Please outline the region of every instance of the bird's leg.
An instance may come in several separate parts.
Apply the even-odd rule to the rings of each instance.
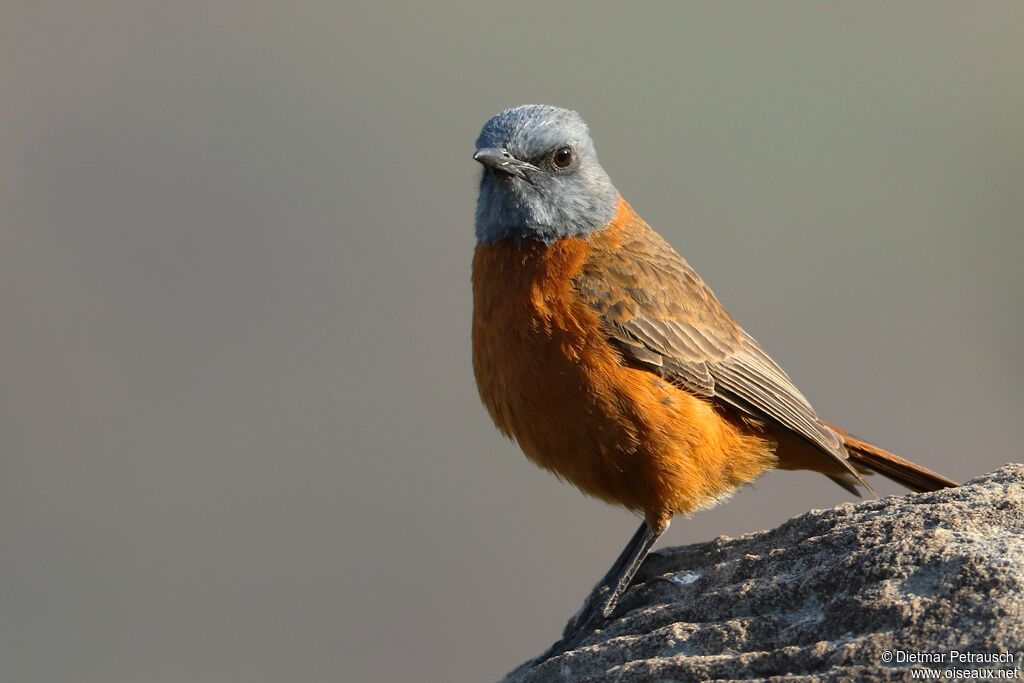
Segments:
[[[636,553],[636,549],[642,546],[644,540],[650,531],[645,521],[639,527],[606,573],[595,585],[585,600],[581,608],[569,621],[563,630],[563,638],[580,630],[581,626],[591,619],[593,615],[597,612],[598,606],[609,592],[613,582],[617,582],[618,577],[622,575],[624,566]]]
[[[563,633],[562,643],[571,644],[595,626],[598,621],[609,618],[619,601],[626,591],[636,573],[653,546],[669,526],[669,522],[666,520],[653,526],[646,521],[642,523],[607,573],[594,588],[577,614],[567,625]]]
[[[642,523],[607,573],[594,588],[579,611],[564,629],[562,638],[542,654],[519,667],[512,675],[529,670],[560,654],[566,652],[577,645],[598,623],[612,614],[619,600],[626,591],[639,568],[653,546],[669,526],[669,518],[655,518]]]
[[[646,521],[642,523],[607,573],[594,588],[579,611],[564,629],[562,638],[542,654],[519,667],[511,676],[531,669],[554,657],[567,651],[574,647],[603,620],[610,616],[652,547],[669,526],[669,519],[655,518],[654,522]]]

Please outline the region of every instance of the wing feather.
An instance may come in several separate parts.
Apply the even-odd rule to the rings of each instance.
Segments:
[[[776,362],[737,324],[698,275],[679,254],[647,225],[639,221],[612,247],[595,246],[574,283],[578,294],[597,311],[610,339],[629,361],[702,396],[717,399],[744,413],[785,428],[813,444],[861,480],[848,461],[840,436],[819,421],[812,407]]]

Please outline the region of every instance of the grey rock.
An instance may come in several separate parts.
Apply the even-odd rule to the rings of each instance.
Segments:
[[[963,679],[984,678],[985,670],[1007,669],[1012,679],[1023,677],[1018,668],[1024,654],[1024,465],[1013,464],[954,489],[931,493],[896,496],[808,512],[772,530],[652,553],[608,625],[573,649],[539,664],[528,662],[504,679],[509,683],[560,681],[593,682],[744,680],[811,681],[912,680],[912,669],[928,669]],[[951,650],[982,656],[1012,656],[1012,663],[951,661]],[[942,656],[931,663],[899,662],[901,652]]]

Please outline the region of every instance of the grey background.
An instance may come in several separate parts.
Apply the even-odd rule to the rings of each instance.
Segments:
[[[0,678],[11,681],[469,681],[493,679],[550,642],[636,526],[630,514],[586,498],[535,468],[493,429],[475,394],[469,357],[469,267],[476,177],[471,145],[485,119],[505,106],[540,101],[575,108],[589,121],[603,162],[621,191],[701,272],[732,312],[778,359],[825,417],[961,480],[1021,457],[1024,207],[1024,3],[569,5],[354,6],[331,2],[5,2],[0,10]],[[842,502],[847,494],[818,475],[773,472],[716,510],[677,520],[666,540],[673,545],[764,528],[801,512]]]

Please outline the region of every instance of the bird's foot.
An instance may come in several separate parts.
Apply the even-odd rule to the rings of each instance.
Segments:
[[[562,641],[574,639],[578,642],[584,636],[592,632],[605,624],[616,606],[612,601],[611,590],[604,585],[596,588],[588,597],[581,608],[567,623],[563,630]]]
[[[543,653],[521,666],[521,670],[529,670],[551,659],[575,648],[587,637],[605,625],[615,605],[610,603],[610,589],[605,586],[598,586],[590,594],[579,611],[569,620],[563,630],[562,638],[553,644]]]

